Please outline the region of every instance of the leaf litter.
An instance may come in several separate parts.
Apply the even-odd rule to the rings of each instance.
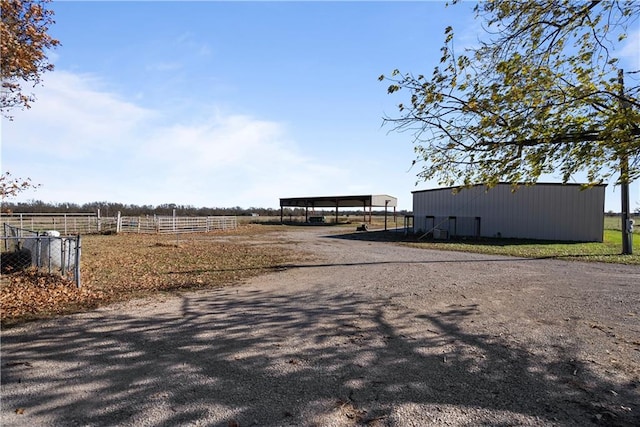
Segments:
[[[58,275],[38,272],[32,269],[2,276],[0,283],[0,320],[4,326],[20,323],[24,321],[89,310],[107,304],[151,295],[161,292],[173,292],[222,286],[237,283],[257,275],[280,270],[288,264],[310,258],[308,254],[304,254],[282,246],[275,241],[273,245],[253,245],[252,240],[256,235],[271,230],[253,226],[240,226],[237,230],[183,235],[148,235],[132,234],[83,236],[81,267],[81,289],[77,288],[73,282]],[[261,235],[261,241],[269,238]]]

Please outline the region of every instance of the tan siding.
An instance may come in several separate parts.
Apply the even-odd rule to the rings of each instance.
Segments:
[[[459,218],[457,228],[460,233],[470,234],[470,218],[481,217],[481,235],[494,238],[498,233],[503,237],[544,239],[545,240],[602,241],[604,212],[604,198],[605,186],[599,186],[582,192],[578,185],[541,184],[530,187],[521,186],[517,192],[511,193],[509,184],[500,184],[486,193],[482,185],[463,190],[454,196],[449,188],[413,193],[416,229],[424,230],[426,226],[425,216],[436,216],[436,221],[455,216]],[[448,228],[448,220],[446,225],[441,228]]]

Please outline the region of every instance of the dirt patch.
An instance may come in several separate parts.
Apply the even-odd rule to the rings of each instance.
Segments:
[[[286,263],[278,272],[248,279],[243,284],[151,300],[143,299],[86,313],[16,327],[2,332],[2,425],[158,425],[271,426],[578,425],[640,425],[640,267],[528,259],[416,249],[385,242],[340,238],[330,228],[308,228],[260,236],[260,248],[271,238],[276,246],[294,241],[296,250],[313,253],[315,259]]]

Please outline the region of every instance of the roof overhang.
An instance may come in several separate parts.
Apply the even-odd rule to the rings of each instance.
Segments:
[[[330,208],[349,207],[361,207],[365,208],[380,207],[397,207],[397,198],[387,195],[348,195],[344,196],[330,196],[308,197],[280,198],[280,207]]]

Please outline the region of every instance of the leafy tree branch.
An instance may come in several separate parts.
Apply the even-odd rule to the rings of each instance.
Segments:
[[[618,170],[621,157],[629,158],[629,168],[620,179],[631,181],[640,177],[640,114],[639,85],[624,85],[619,76],[619,59],[614,56],[625,39],[629,26],[637,22],[640,14],[640,3],[629,1],[592,1],[550,0],[531,2],[497,0],[478,3],[475,17],[483,22],[486,37],[476,46],[457,56],[454,47],[454,31],[450,26],[445,29],[441,58],[430,77],[394,70],[389,76],[381,75],[379,80],[388,82],[388,94],[408,93],[408,102],[398,103],[398,115],[383,118],[395,131],[412,133],[417,162],[423,166],[417,177],[424,180],[435,179],[441,184],[451,186],[483,183],[491,186],[501,181],[533,183],[543,174],[559,172],[566,183],[579,172],[586,172],[589,182],[595,184],[607,180]]]
[[[0,65],[2,85],[0,100],[0,111],[7,118],[11,119],[9,111],[14,108],[30,108],[31,103],[35,100],[33,95],[25,91],[24,84],[29,83],[36,87],[41,81],[41,77],[44,72],[53,70],[54,66],[48,60],[47,56],[48,50],[54,48],[60,44],[58,40],[51,37],[48,33],[49,27],[54,23],[53,16],[53,11],[46,9],[46,5],[51,0],[0,0]]]

